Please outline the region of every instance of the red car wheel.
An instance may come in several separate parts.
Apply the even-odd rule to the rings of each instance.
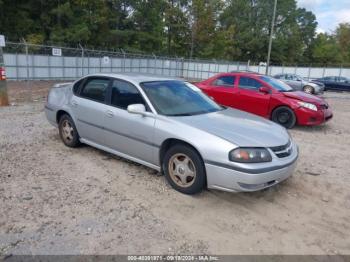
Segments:
[[[286,106],[282,106],[277,108],[273,111],[272,117],[272,121],[273,121],[289,129],[295,126],[296,122],[296,117],[293,111],[293,110]]]

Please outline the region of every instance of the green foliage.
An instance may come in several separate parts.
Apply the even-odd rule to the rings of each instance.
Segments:
[[[337,43],[337,44],[339,47],[341,55],[343,59],[341,60],[350,62],[350,23],[342,23],[344,24],[340,24],[336,30],[335,35]]]
[[[254,62],[266,61],[273,5],[273,0],[114,0],[57,0],[53,1],[35,0],[0,0],[0,33],[5,34],[8,39],[17,41],[23,38],[28,42],[37,44],[52,43],[59,45],[76,46],[80,44],[92,48],[121,49],[185,57],[194,57],[210,59],[221,59],[245,61],[250,60]],[[278,0],[277,12],[271,59],[272,63],[350,63],[350,24],[340,24],[333,34],[316,34],[317,21],[313,13],[303,8],[297,8],[297,0]]]
[[[313,58],[316,63],[320,63],[324,64],[331,63],[338,63],[342,62],[342,56],[340,53],[340,49],[335,40],[335,37],[331,35],[325,34],[324,35],[323,33],[318,35],[314,41],[313,46]]]
[[[189,26],[188,6],[188,1],[180,0],[167,0],[166,3],[164,13],[165,26],[166,40],[166,50],[168,55],[188,56],[188,46],[190,42],[189,40],[191,37],[191,32]]]

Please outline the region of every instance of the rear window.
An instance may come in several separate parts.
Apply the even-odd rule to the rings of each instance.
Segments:
[[[90,99],[99,102],[105,102],[106,95],[108,86],[110,81],[109,79],[105,79],[93,78],[94,79],[89,79],[85,85],[84,86],[80,95],[82,97]]]
[[[82,79],[80,80],[74,84],[73,88],[73,92],[76,96],[79,92],[79,89],[85,79]]]
[[[217,86],[232,87],[234,86],[235,78],[234,76],[220,76],[222,77],[218,77],[215,81],[214,79],[214,85]]]

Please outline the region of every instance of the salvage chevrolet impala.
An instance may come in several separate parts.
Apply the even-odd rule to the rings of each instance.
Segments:
[[[255,191],[272,186],[286,179],[293,173],[298,155],[298,149],[285,128],[268,120],[252,114],[218,105],[192,84],[177,79],[127,74],[93,74],[72,83],[57,85],[50,89],[45,110],[48,121],[58,128],[60,136],[64,144],[69,147],[77,147],[81,142],[163,172],[170,185],[175,189],[186,194],[194,194],[200,192],[205,187],[233,192],[244,191]]]

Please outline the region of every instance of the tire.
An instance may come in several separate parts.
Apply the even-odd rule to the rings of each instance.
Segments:
[[[310,94],[314,94],[315,92],[314,88],[312,86],[306,85],[303,89],[304,92]]]
[[[182,193],[192,195],[201,192],[206,185],[206,176],[205,167],[202,159],[198,153],[191,147],[187,145],[183,144],[176,144],[168,150],[165,154],[163,159],[162,166],[165,176],[170,185],[176,190]]]
[[[289,129],[294,127],[296,123],[296,118],[295,114],[292,109],[286,106],[282,106],[277,108],[273,111],[272,117],[272,121],[273,121]]]
[[[70,116],[66,114],[63,114],[59,120],[59,132],[62,142],[67,146],[73,148],[80,146],[79,135],[75,126],[74,122]]]

